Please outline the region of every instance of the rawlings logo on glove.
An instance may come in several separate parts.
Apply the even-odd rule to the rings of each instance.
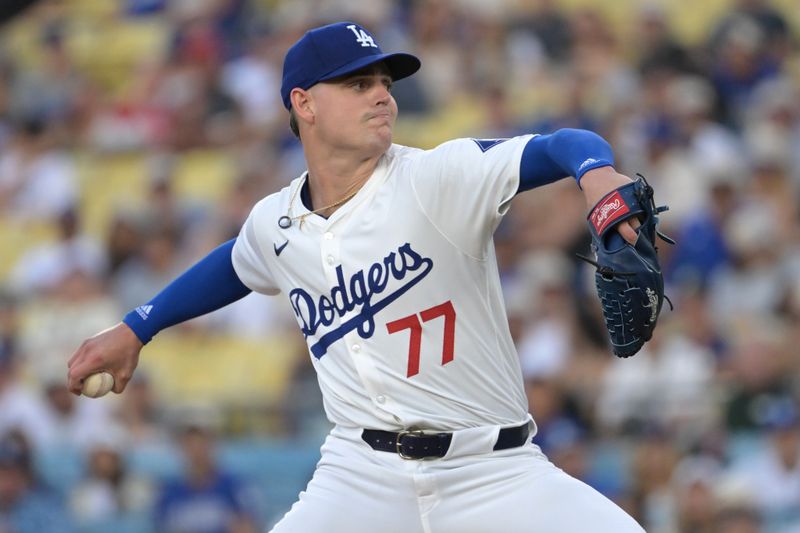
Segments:
[[[618,188],[607,195],[596,204],[587,217],[592,237],[592,248],[596,255],[596,260],[578,256],[597,267],[595,279],[612,348],[618,357],[631,357],[651,338],[664,300],[672,305],[664,294],[663,278],[657,254],[656,236],[674,245],[674,241],[657,230],[658,214],[667,210],[667,206],[656,207],[653,198],[653,189],[640,174],[637,180]],[[641,221],[635,246],[627,243],[615,228],[616,224],[636,216]]]
[[[590,219],[597,233],[601,233],[605,229],[607,225],[630,211],[622,200],[618,192],[614,192],[612,195],[608,196],[594,209],[590,215]]]

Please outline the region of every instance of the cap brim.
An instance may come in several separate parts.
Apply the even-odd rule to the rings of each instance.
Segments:
[[[388,68],[393,80],[399,80],[412,75],[420,68],[421,64],[420,60],[416,56],[406,53],[394,53],[373,55],[362,57],[331,72],[322,77],[319,81],[325,81],[340,77],[352,73],[379,62],[383,62]]]

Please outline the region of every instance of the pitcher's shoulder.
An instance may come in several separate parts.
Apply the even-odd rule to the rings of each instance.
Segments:
[[[389,161],[394,161],[406,159],[414,157],[414,155],[423,151],[422,149],[398,144],[392,144],[386,152],[386,156]]]

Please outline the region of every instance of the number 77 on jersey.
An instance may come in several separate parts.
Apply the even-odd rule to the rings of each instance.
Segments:
[[[454,360],[455,323],[456,313],[450,300],[441,304],[424,310],[418,313],[387,323],[386,326],[389,333],[393,334],[407,329],[410,330],[407,378],[419,374],[420,356],[423,324],[444,316],[444,324],[442,354],[442,366]]]

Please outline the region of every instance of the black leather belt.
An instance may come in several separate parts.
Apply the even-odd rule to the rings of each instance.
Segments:
[[[452,439],[452,433],[425,433],[420,430],[407,430],[399,432],[365,429],[362,433],[362,439],[377,451],[396,453],[405,459],[418,459],[442,457],[447,453]],[[499,431],[498,438],[493,448],[496,451],[521,446],[527,442],[529,434],[528,423],[516,427],[504,428]]]

